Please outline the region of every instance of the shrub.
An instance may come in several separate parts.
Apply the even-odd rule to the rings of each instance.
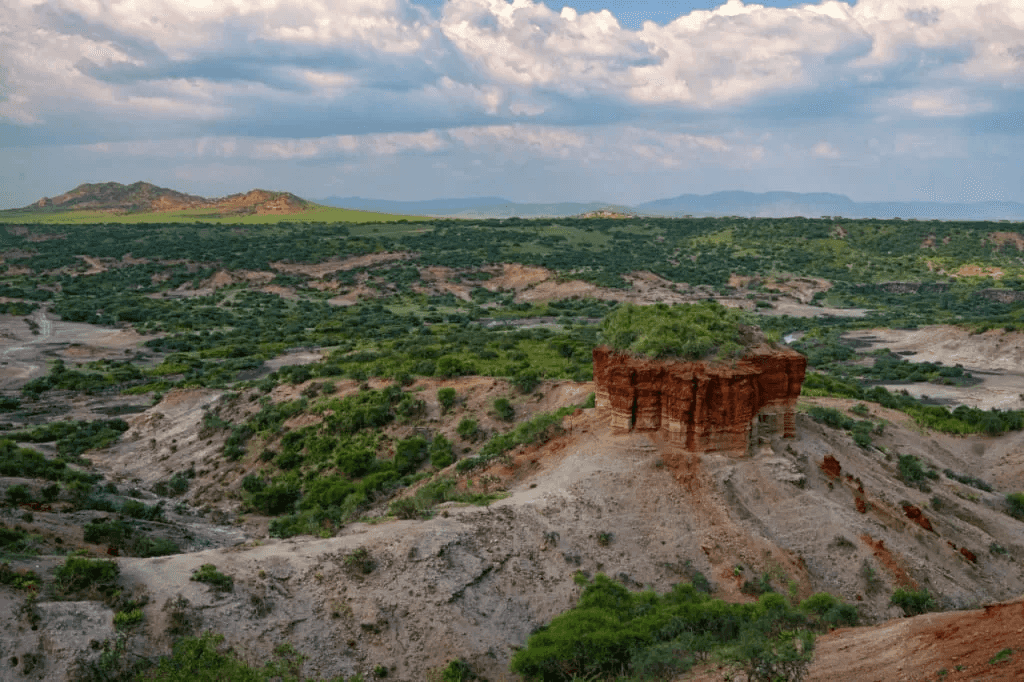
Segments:
[[[927,479],[937,477],[937,472],[925,470],[921,462],[916,456],[910,455],[900,455],[898,461],[898,473],[900,478],[904,483],[917,487],[923,491],[928,492]]]
[[[404,520],[410,520],[422,518],[422,513],[420,509],[413,498],[402,498],[392,502],[389,507],[389,511],[398,518]]]
[[[568,680],[567,670],[586,679],[622,679],[618,676],[642,675],[649,679],[670,679],[678,672],[686,671],[696,657],[704,658],[709,651],[744,664],[750,680],[775,679],[776,675],[795,680],[811,658],[814,637],[804,616],[791,608],[781,595],[764,595],[756,604],[733,604],[711,599],[684,582],[674,587],[669,593],[659,596],[650,591],[633,593],[600,573],[592,582],[579,575],[578,581],[585,587],[575,608],[558,616],[530,637],[527,646],[514,654],[509,668],[531,681]]]
[[[26,485],[15,485],[10,487],[6,491],[5,495],[8,505],[17,506],[32,501],[33,497]]]
[[[540,375],[534,370],[522,370],[511,378],[512,385],[520,392],[524,394],[529,394],[533,392],[536,387],[540,382]]]
[[[220,650],[224,639],[222,635],[207,632],[198,637],[184,637],[173,644],[172,656],[164,657],[139,674],[137,678],[162,682],[270,682],[274,680],[309,680],[313,682],[315,678],[304,678],[301,673],[305,658],[288,645],[277,646],[274,651],[274,658],[260,667],[253,667],[240,660],[232,649]],[[361,675],[349,678],[349,682],[362,680]]]
[[[60,494],[60,485],[57,483],[52,483],[42,488],[40,492],[42,499],[46,502],[53,502],[57,500]]]
[[[472,418],[464,417],[459,423],[456,429],[457,434],[462,438],[466,440],[475,440],[478,434],[479,430],[478,422]]]
[[[1006,499],[1010,514],[1016,518],[1024,521],[1024,493],[1011,493],[1006,495]]]
[[[504,397],[500,397],[494,400],[493,405],[497,417],[503,421],[510,422],[514,420],[515,416],[515,410],[508,399]]]
[[[856,608],[841,601],[829,593],[817,593],[800,603],[799,609],[806,613],[811,613],[818,616],[821,623],[825,625],[834,627],[845,626],[855,626],[859,621],[859,614]]]
[[[808,411],[809,416],[816,421],[834,429],[842,429],[851,430],[857,422],[835,409],[813,406]]]
[[[147,505],[136,500],[126,500],[121,507],[121,513],[132,518],[151,521],[160,521],[164,519],[163,502],[159,502],[155,505]]]
[[[189,477],[186,473],[178,472],[171,476],[171,478],[168,483],[168,487],[172,496],[178,496],[183,494],[188,490],[189,484]]]
[[[141,623],[143,616],[142,608],[136,608],[119,612],[114,615],[114,625],[116,630],[125,630]]]
[[[15,589],[22,589],[36,591],[42,582],[38,575],[32,571],[25,569],[17,571],[13,570],[8,563],[0,563],[0,584],[9,586]]]
[[[420,465],[427,456],[428,448],[427,441],[421,436],[413,436],[413,437],[401,440],[397,442],[395,448],[394,465],[397,472],[401,475],[405,475],[414,472]]]
[[[172,540],[165,538],[160,538],[145,536],[139,536],[131,543],[130,550],[133,555],[140,557],[152,557],[165,556],[179,553],[181,551],[179,546]]]
[[[211,586],[212,589],[219,592],[233,590],[233,578],[218,571],[215,565],[207,563],[195,570],[191,576],[191,580],[205,583]]]
[[[93,520],[84,526],[84,542],[97,544],[104,543],[116,547],[122,547],[132,532],[131,526],[120,520],[103,521]]]
[[[107,587],[115,581],[119,574],[119,567],[115,562],[107,560],[97,560],[76,556],[72,556],[67,558],[64,564],[56,569],[54,573],[58,590],[66,594],[69,593],[83,591],[87,589]]]
[[[343,563],[346,569],[350,574],[361,575],[366,575],[372,572],[376,566],[376,562],[365,547],[361,547],[348,554],[344,558]]]
[[[701,359],[713,353],[721,357],[737,357],[744,349],[741,336],[743,325],[752,323],[752,316],[740,310],[726,307],[714,302],[703,302],[698,304],[669,305],[661,303],[648,306],[625,304],[619,306],[605,317],[601,324],[600,339],[613,349],[640,354],[655,358],[670,357]]]
[[[455,404],[457,399],[457,393],[454,388],[446,387],[438,390],[437,395],[438,400],[442,408],[442,412],[446,412],[452,408]]]
[[[469,682],[476,678],[468,664],[461,659],[456,659],[452,661],[442,670],[441,677],[442,682]]]
[[[927,590],[913,590],[902,588],[898,588],[893,593],[891,597],[890,604],[902,608],[906,616],[918,615],[935,609],[935,602]]]
[[[430,464],[437,469],[441,469],[450,465],[454,460],[452,442],[441,434],[436,434],[430,445],[429,452]]]
[[[261,476],[254,474],[247,474],[242,481],[242,488],[245,492],[252,493],[257,493],[265,489],[266,483]]]

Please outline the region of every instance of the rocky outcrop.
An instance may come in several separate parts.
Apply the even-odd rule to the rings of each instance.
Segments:
[[[750,349],[744,357],[734,363],[659,361],[619,354],[606,347],[598,347],[593,351],[596,406],[608,414],[613,428],[622,431],[659,431],[691,452],[709,452],[746,453],[759,436],[778,434],[795,437],[795,405],[805,374],[806,358],[789,348],[777,349],[761,344]]]

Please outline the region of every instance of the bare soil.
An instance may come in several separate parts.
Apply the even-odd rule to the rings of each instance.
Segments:
[[[919,383],[915,384],[885,385],[891,389],[905,390],[918,397],[926,396],[942,400],[952,405],[964,405],[986,409],[1024,409],[1024,333],[998,329],[976,334],[964,329],[948,325],[934,325],[912,330],[886,329],[859,330],[845,334],[844,338],[866,343],[869,350],[886,348],[905,357],[908,361],[940,363],[949,366],[960,365],[983,381],[979,386],[961,387]]]

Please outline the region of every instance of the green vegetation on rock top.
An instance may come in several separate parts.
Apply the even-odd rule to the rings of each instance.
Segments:
[[[744,345],[741,341],[742,326],[751,323],[752,318],[743,311],[709,301],[695,304],[672,305],[660,304],[645,306],[629,304],[621,305],[605,318],[601,326],[600,338],[613,349],[656,358],[673,357],[701,359],[713,353],[720,357],[735,357],[742,353]]]

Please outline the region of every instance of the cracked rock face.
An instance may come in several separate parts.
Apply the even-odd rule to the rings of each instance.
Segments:
[[[746,355],[733,364],[703,362],[658,361],[617,353],[606,347],[596,348],[593,352],[597,407],[608,414],[613,428],[620,431],[661,431],[670,440],[693,452],[745,453],[758,436],[780,434],[789,438],[795,436],[795,406],[805,374],[806,358],[793,350],[760,344],[748,350]]]

